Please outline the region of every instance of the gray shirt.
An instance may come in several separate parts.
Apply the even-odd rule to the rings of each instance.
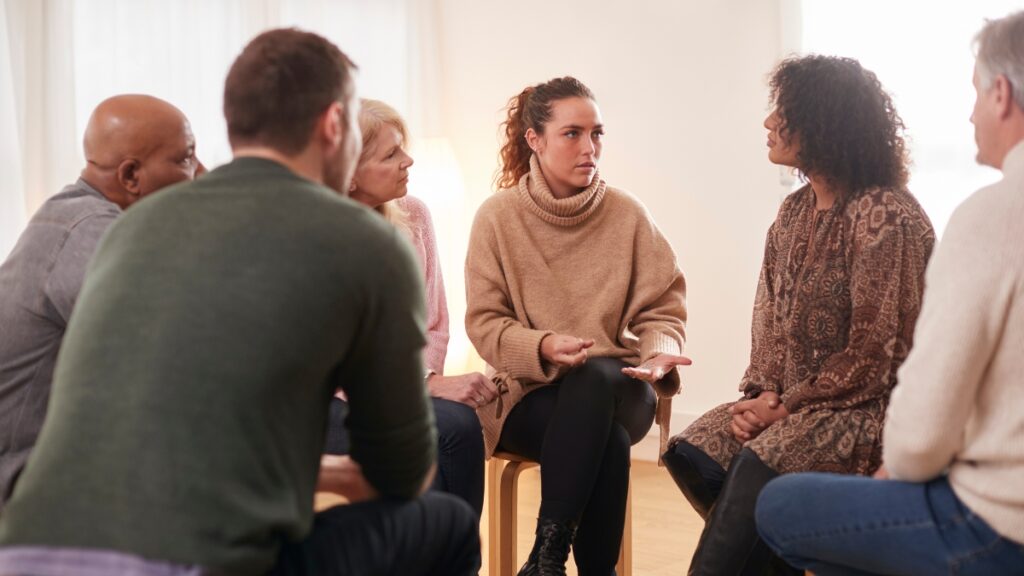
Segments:
[[[24,466],[44,420],[55,362],[69,317],[81,287],[86,267],[106,229],[122,211],[84,181],[80,179],[45,202],[31,219],[8,258],[0,267],[0,510],[9,497],[15,480]]]

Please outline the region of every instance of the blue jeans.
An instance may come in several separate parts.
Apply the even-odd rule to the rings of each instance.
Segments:
[[[437,472],[430,489],[456,495],[467,502],[479,518],[482,512],[484,488],[484,446],[480,422],[474,410],[463,404],[439,398],[431,397],[438,434]],[[349,437],[344,423],[348,410],[347,403],[332,397],[329,410],[327,435],[324,452],[328,454],[349,454]]]
[[[1024,546],[1001,536],[959,500],[945,477],[925,483],[914,483],[819,473],[803,473],[783,476],[771,481],[760,494],[756,511],[758,529],[764,541],[790,565],[814,572],[817,576],[884,574],[930,575],[999,575],[1024,574]]]
[[[460,497],[467,502],[479,518],[482,512],[484,492],[484,444],[480,421],[475,411],[464,404],[444,399],[433,397],[432,402],[435,414],[438,433],[438,446],[437,471],[431,489],[452,494]]]

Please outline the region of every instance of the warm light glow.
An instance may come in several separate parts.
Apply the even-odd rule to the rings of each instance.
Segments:
[[[466,305],[464,275],[464,262],[473,215],[466,202],[464,181],[453,149],[447,138],[413,138],[409,151],[416,162],[410,170],[409,193],[425,201],[431,211],[437,237],[439,259],[444,277],[450,322],[450,338],[445,368],[447,374],[459,374],[483,369],[482,363],[465,334],[464,321]]]

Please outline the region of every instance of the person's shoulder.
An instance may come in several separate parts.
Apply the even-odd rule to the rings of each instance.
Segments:
[[[895,211],[910,214],[923,211],[920,204],[910,191],[904,187],[874,187],[863,191],[846,204],[846,210],[849,215],[866,216],[879,209]]]
[[[423,230],[432,228],[432,216],[428,207],[424,201],[419,198],[409,195],[406,196],[396,201],[407,216],[410,227],[417,230]]]
[[[422,217],[424,214],[429,216],[430,212],[428,207],[424,201],[417,197],[411,195],[407,195],[397,200],[397,201],[403,210],[412,217]]]
[[[880,232],[895,226],[914,230],[933,235],[932,225],[925,211],[915,196],[906,187],[874,187],[863,192],[846,204],[845,213],[857,229],[869,232]]]
[[[30,224],[41,222],[60,224],[73,227],[84,221],[91,219],[113,219],[122,213],[121,209],[115,204],[96,191],[79,183],[67,186],[44,202],[30,220]]]
[[[486,198],[481,204],[476,212],[476,219],[481,221],[489,219],[500,218],[506,215],[511,211],[517,209],[517,197],[518,191],[514,188],[505,188],[497,191]]]
[[[603,201],[618,212],[640,216],[647,218],[649,215],[647,207],[636,195],[629,191],[621,188],[606,185],[605,194]]]
[[[1024,208],[1024,182],[1020,182],[1017,186],[1005,179],[999,181],[979,189],[966,198],[957,208],[954,213],[962,213],[966,215],[983,214],[989,217],[995,216],[1011,218],[1021,217],[1021,212]]]
[[[802,207],[810,205],[812,201],[813,192],[809,184],[805,184],[799,188],[789,193],[783,198],[773,222],[773,226],[787,226],[791,220],[799,214]]]
[[[813,194],[810,184],[804,184],[803,186],[789,193],[784,197],[780,207],[780,212],[790,212],[794,211],[800,206],[810,202],[810,198]]]
[[[601,208],[606,216],[601,218],[602,226],[607,226],[621,233],[623,238],[630,237],[637,239],[643,239],[667,246],[668,242],[660,228],[657,220],[643,201],[631,192],[621,188],[606,186]]]
[[[961,235],[977,239],[988,236],[995,242],[1000,238],[1009,239],[1017,236],[1017,231],[1024,216],[1024,186],[1015,186],[1005,180],[1001,180],[976,191],[964,200],[952,213],[944,236],[956,238]]]

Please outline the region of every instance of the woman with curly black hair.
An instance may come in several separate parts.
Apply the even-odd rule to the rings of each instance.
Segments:
[[[897,369],[909,351],[921,302],[924,270],[936,238],[928,217],[906,187],[908,174],[902,121],[876,76],[849,58],[810,56],[784,60],[770,75],[771,114],[765,119],[769,161],[796,169],[807,184],[787,197],[769,231],[754,305],[750,362],[739,386],[742,398],[709,411],[672,440],[663,458],[684,495],[707,522],[691,564],[690,574],[763,574],[790,570],[758,540],[754,519],[755,502],[762,487],[776,475],[808,470],[868,475],[880,465],[882,425]]]

